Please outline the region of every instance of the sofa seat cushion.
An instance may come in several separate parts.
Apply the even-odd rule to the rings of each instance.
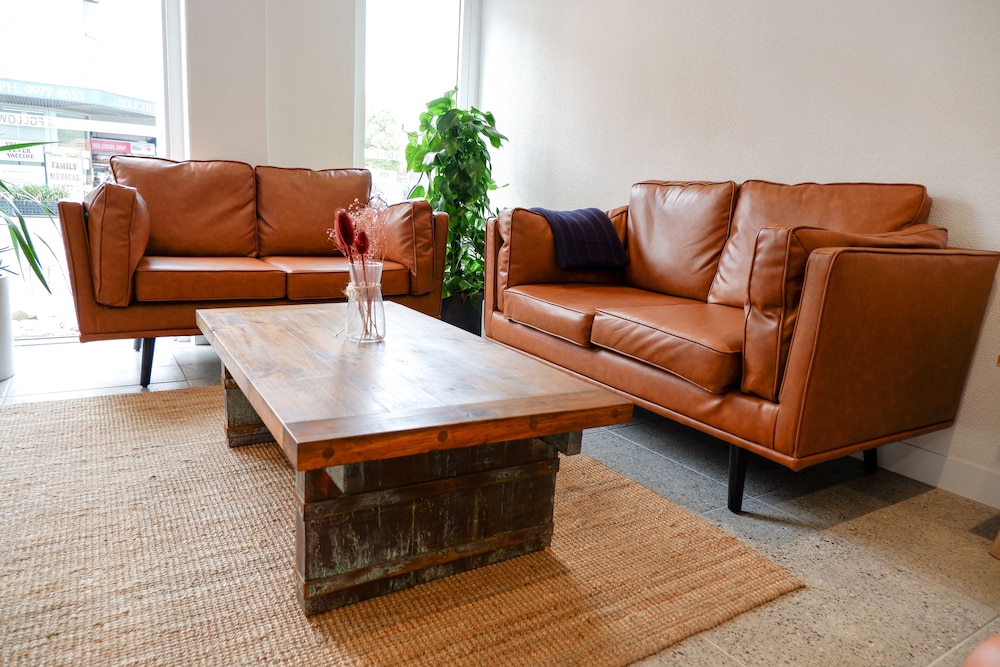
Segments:
[[[135,273],[135,296],[138,301],[174,301],[250,299],[279,299],[285,297],[285,276],[284,272],[258,259],[241,257],[172,257],[146,256],[140,260]]]
[[[204,257],[242,256],[254,258],[257,254],[257,224],[254,171],[251,165],[241,162],[223,160],[178,162],[156,157],[112,156],[110,164],[116,182],[136,188],[146,203],[150,222],[150,234],[146,253],[153,256]]]
[[[351,168],[319,170],[265,166],[257,166],[255,170],[259,240],[259,255],[267,256],[301,255],[305,256],[340,255],[327,235],[327,230],[333,227],[336,210],[367,204],[372,180],[369,170]]]
[[[345,288],[349,281],[349,261],[344,257],[271,256],[261,258],[262,262],[283,272],[287,278],[287,299],[294,300],[343,299]],[[381,283],[383,296],[396,296],[410,294],[410,272],[405,265],[391,261],[384,261]]]
[[[505,290],[504,314],[508,319],[558,337],[581,346],[590,347],[591,331],[596,310],[600,307],[612,304],[623,306],[646,306],[685,303],[687,299],[660,294],[628,286],[615,285],[571,284],[547,284],[521,285]]]
[[[655,306],[630,306],[622,304],[598,308],[594,321],[591,341],[595,345],[620,353],[670,372],[710,392],[718,394],[739,383],[742,367],[742,351],[745,314],[742,308],[688,301],[684,303]]]

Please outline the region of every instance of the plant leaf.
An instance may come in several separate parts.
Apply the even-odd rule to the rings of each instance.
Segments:
[[[448,237],[446,243],[445,276],[442,291],[444,297],[455,294],[466,296],[482,292],[484,285],[485,219],[492,216],[488,193],[497,187],[492,177],[489,147],[499,148],[508,138],[496,130],[493,114],[474,108],[462,109],[455,107],[457,87],[427,103],[427,110],[420,114],[420,130],[409,134],[405,154],[408,171],[428,175],[427,185],[419,184],[410,189],[409,197],[425,197],[432,207],[449,215]]]

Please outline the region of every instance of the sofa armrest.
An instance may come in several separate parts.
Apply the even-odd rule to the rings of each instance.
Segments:
[[[145,252],[150,238],[150,219],[145,201],[135,188],[107,181],[88,193],[83,200],[87,236],[89,240],[90,259],[95,300],[101,304],[114,307],[126,307],[132,301],[134,277],[137,265]]]
[[[628,214],[629,206],[626,204],[611,209],[605,212],[611,220],[615,228],[618,232],[620,238],[625,246],[627,247],[626,239],[627,231]]]
[[[85,334],[95,329],[100,307],[96,302],[92,273],[89,244],[86,226],[84,205],[82,201],[62,200],[58,202],[58,214],[67,261],[69,276],[80,333]]]
[[[443,282],[448,223],[447,213],[433,211],[429,203],[422,199],[414,199],[390,205],[385,211],[386,229],[386,249],[385,258],[402,264],[409,269],[411,279],[410,294],[415,296],[428,294],[435,290],[440,291]]]
[[[484,301],[487,313],[493,310],[503,310],[503,292],[509,287],[527,284],[552,283],[577,283],[618,284],[624,280],[621,269],[562,270],[557,263],[554,239],[548,222],[542,215],[523,208],[506,208],[497,217],[488,221],[486,258],[486,293]],[[623,206],[607,212],[623,245],[626,241],[627,207]]]
[[[797,318],[779,398],[780,407],[775,428],[775,449],[800,459],[823,460],[823,453],[861,443],[889,442],[950,425],[955,418],[993,284],[1000,253],[957,249],[852,248],[820,248],[809,254]]]
[[[758,233],[751,268],[746,306],[747,314],[744,342],[741,390],[775,402],[781,385],[789,345],[795,325],[808,257],[813,251],[822,247],[863,247],[944,248],[947,244],[947,230],[928,224],[918,224],[897,232],[874,234],[855,234],[811,227],[765,227]]]

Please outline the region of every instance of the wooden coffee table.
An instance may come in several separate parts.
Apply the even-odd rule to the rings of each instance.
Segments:
[[[345,304],[233,308],[197,311],[197,324],[222,360],[226,429],[230,447],[275,440],[294,469],[297,512],[295,568],[301,605],[308,615],[545,548],[550,542],[558,452],[579,453],[582,429],[627,422],[633,412],[631,402],[526,356],[395,303],[386,302],[387,336],[383,342],[358,345],[338,336],[345,319]]]

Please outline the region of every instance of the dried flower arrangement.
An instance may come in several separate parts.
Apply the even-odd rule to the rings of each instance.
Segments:
[[[384,257],[386,244],[385,217],[386,204],[382,198],[376,195],[364,206],[356,199],[350,210],[338,209],[335,215],[335,226],[327,230],[328,237],[350,262],[350,281],[345,291],[348,301],[348,317],[346,329],[348,338],[360,341],[375,341],[384,338],[384,316],[380,284],[382,267],[381,262]]]
[[[335,227],[327,229],[327,236],[348,259],[350,263],[380,261],[384,258],[386,241],[385,224],[385,212],[388,206],[380,196],[374,195],[367,204],[362,204],[356,199],[349,209],[338,209],[335,215]]]

